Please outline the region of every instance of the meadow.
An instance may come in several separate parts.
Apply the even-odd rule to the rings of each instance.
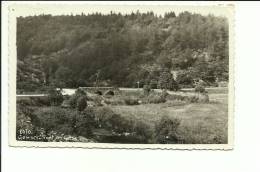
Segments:
[[[194,143],[198,144],[211,143],[227,143],[228,119],[228,98],[227,94],[224,89],[215,94],[216,90],[209,93],[210,103],[187,103],[179,101],[167,101],[166,103],[154,104],[146,104],[130,106],[123,105],[119,106],[112,106],[113,111],[124,116],[129,117],[133,117],[133,116],[137,119],[154,127],[155,123],[163,116],[168,116],[171,118],[177,118],[181,120],[181,123],[179,127],[179,133],[184,139],[185,137],[185,142],[192,144]]]
[[[44,130],[44,138],[48,135],[53,139],[42,139],[44,141],[73,141],[119,143],[146,143],[155,144],[159,143],[190,144],[224,144],[228,142],[228,92],[227,88],[218,88],[214,89],[207,89],[207,94],[210,101],[198,101],[198,99],[193,99],[193,95],[199,95],[192,90],[183,90],[176,92],[169,92],[166,94],[159,90],[150,92],[149,95],[143,95],[142,89],[136,90],[122,90],[114,95],[98,95],[91,93],[77,92],[71,96],[67,96],[67,101],[75,106],[65,108],[60,105],[50,103],[46,98],[18,98],[17,125],[19,129],[30,126],[33,131],[39,134],[39,130]],[[78,109],[78,102],[75,100],[82,98],[82,93],[86,98],[87,105],[82,110]],[[25,119],[31,123],[27,125],[21,124]],[[31,110],[23,109],[27,107]]]

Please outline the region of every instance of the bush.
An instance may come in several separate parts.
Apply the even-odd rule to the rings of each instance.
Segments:
[[[95,117],[96,123],[97,123],[99,128],[101,128],[105,129],[114,133],[117,137],[115,141],[126,142],[131,141],[129,142],[142,143],[148,143],[151,139],[152,141],[152,132],[151,127],[144,123],[133,118],[127,118],[113,112],[110,108],[106,107],[102,107],[102,108],[97,109],[95,113]],[[129,134],[127,135],[123,135],[127,133]],[[105,141],[107,140],[102,140]]]
[[[137,98],[131,97],[128,97],[124,98],[124,101],[126,105],[138,105],[139,103]]]
[[[45,108],[41,108],[34,112],[31,117],[32,123],[36,126],[40,128],[44,128],[47,134],[48,132],[54,131],[65,134],[72,135],[80,135],[86,137],[90,137],[92,134],[92,129],[94,125],[94,113],[92,109],[87,109],[83,111],[79,112],[74,110],[64,109],[57,107],[47,107]]]
[[[78,136],[83,136],[88,138],[93,136],[92,129],[94,128],[95,124],[95,117],[93,109],[89,108],[82,111],[76,116],[75,129],[75,134]]]
[[[132,122],[129,120],[128,120],[120,115],[113,112],[111,108],[107,107],[101,107],[103,108],[98,108],[95,112],[95,118],[98,128],[102,128],[115,131],[116,132],[120,133],[127,132],[131,132],[132,130],[131,126]]]
[[[61,92],[61,90],[51,89],[48,91],[48,98],[51,104],[52,105],[57,106],[61,105],[61,104],[63,101],[63,96]]]
[[[81,106],[80,110],[81,109],[83,108],[85,103],[84,104],[83,100],[78,100],[81,99],[85,99],[85,102],[88,98],[89,99],[86,94],[83,90],[79,88],[79,90],[78,88],[75,92],[75,94],[71,95],[68,101],[68,102],[70,106],[70,107],[75,108],[77,108],[78,103],[81,103],[82,108]],[[86,104],[85,108],[87,106],[87,102]]]
[[[166,101],[166,99],[161,95],[152,95],[148,97],[148,103],[155,103],[156,104],[161,103],[165,103]]]
[[[21,98],[17,99],[17,104],[19,104],[25,106],[49,106],[51,105],[51,101],[50,101],[49,97],[44,96],[42,97],[35,97]]]
[[[43,128],[48,132],[52,130],[59,131],[65,134],[68,134],[72,132],[75,121],[76,112],[75,111],[66,109],[67,110],[57,107],[48,107],[44,108],[40,108],[33,113],[32,116],[32,123],[36,126],[42,128]]]
[[[171,79],[170,82],[170,88],[168,88],[172,91],[178,91],[180,89],[178,83],[173,79]]]
[[[150,82],[150,84],[149,84],[151,89],[157,89],[158,81],[154,79],[153,78]]]
[[[77,101],[77,106],[76,106],[78,111],[83,111],[86,107],[87,106],[86,97],[84,96],[82,96],[78,98]]]
[[[101,103],[103,99],[101,98],[103,97],[97,96],[95,97],[93,97],[93,101],[96,107],[97,106],[102,106],[102,103]]]
[[[198,95],[198,102],[204,103],[208,103],[209,101],[209,97],[207,93],[202,93]]]
[[[187,71],[183,71],[178,73],[176,80],[176,81],[178,84],[179,85],[183,86],[181,87],[192,88],[194,86],[193,83],[193,72],[189,70]]]
[[[126,121],[121,115],[113,113],[110,117],[107,122],[110,123],[111,128],[114,132],[121,133],[125,132],[127,131],[127,127],[123,125],[126,124]]]
[[[16,105],[27,106],[33,106],[34,104],[30,98],[24,98],[22,99],[17,99],[16,103],[18,104]]]
[[[111,116],[115,113],[108,107],[101,107],[96,109],[94,115],[95,113],[95,120],[98,128],[109,128],[112,126],[108,123],[108,119],[112,117]]]
[[[209,102],[209,96],[205,93],[198,93],[196,94],[192,93],[194,94],[181,95],[175,94],[167,96],[167,99],[170,100],[185,101],[185,102],[196,103],[200,102],[203,103]]]
[[[70,107],[75,108],[76,108],[78,96],[77,96],[74,94],[73,96],[72,94],[68,100],[68,104],[69,102]]]
[[[145,96],[149,95],[149,94],[151,90],[151,89],[150,85],[144,85],[143,88],[144,95],[147,95]]]
[[[199,84],[199,86],[198,84],[195,88],[195,92],[203,93],[207,92],[206,91],[204,86]]]
[[[188,97],[189,96],[184,96],[176,94],[171,94],[173,95],[168,95],[167,98],[169,100],[174,100],[181,101],[185,101]]]
[[[80,88],[78,88],[75,92],[76,95],[81,96],[85,96],[86,94],[84,90]]]
[[[199,99],[198,96],[192,95],[194,96],[191,96],[187,97],[187,100],[192,103],[197,103]]]
[[[166,97],[170,94],[168,94],[167,90],[163,90],[161,94],[162,97],[166,99]]]
[[[149,143],[154,142],[153,135],[153,133],[151,127],[144,123],[145,122],[138,121],[135,119],[134,121],[136,122],[132,122],[132,126],[134,134],[134,136],[136,139],[137,140],[141,143]]]
[[[25,131],[25,130],[29,131],[33,131],[34,129],[34,128],[31,122],[31,118],[30,118],[32,111],[32,109],[25,106],[22,103],[20,104],[21,103],[17,104],[17,108],[16,121],[16,137],[18,141],[19,139],[20,141],[23,136],[25,136],[23,132],[20,131]],[[23,140],[27,140],[29,139],[25,138]]]
[[[162,116],[160,120],[155,126],[155,139],[157,143],[161,143],[165,144],[170,143],[178,143],[179,139],[179,137],[177,131],[178,128],[180,124],[180,120],[175,118],[176,119],[172,119],[167,116]]]
[[[149,96],[144,97],[142,100],[142,102],[147,103],[153,103],[157,104],[160,103],[164,103],[166,102],[167,92],[166,93],[165,92],[158,94],[159,93],[154,93],[149,95]]]
[[[37,106],[50,106],[52,104],[52,100],[48,97],[44,97],[46,96],[42,97],[32,97],[30,98],[34,105]],[[57,103],[59,104],[61,102]],[[60,100],[59,100],[58,101],[62,101]]]
[[[129,132],[129,121],[128,121],[120,115],[119,114],[115,114],[109,107],[104,107],[97,109],[95,112],[95,120],[98,128],[103,128],[109,130],[111,130],[118,133]]]
[[[111,99],[106,99],[105,97],[104,102],[109,105],[124,105],[125,103],[124,99],[123,101],[122,98],[123,97],[116,96],[114,97],[109,98]]]

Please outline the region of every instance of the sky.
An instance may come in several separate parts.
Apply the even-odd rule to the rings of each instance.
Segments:
[[[170,5],[158,5],[154,4],[150,5],[111,5],[113,4],[105,5],[81,4],[73,4],[75,5],[69,4],[35,4],[29,5],[24,4],[20,5],[15,5],[10,7],[10,10],[18,16],[28,16],[44,14],[61,15],[68,15],[72,14],[74,15],[83,13],[88,14],[99,12],[103,14],[109,14],[111,10],[116,13],[129,14],[132,12],[136,12],[138,9],[140,13],[149,11],[153,11],[155,14],[163,16],[165,12],[174,11],[177,16],[180,12],[187,11],[194,13],[198,13],[204,15],[211,14],[217,16],[227,16],[231,15],[232,11],[230,7],[224,6],[223,5],[217,6],[218,5],[212,6],[196,6]]]

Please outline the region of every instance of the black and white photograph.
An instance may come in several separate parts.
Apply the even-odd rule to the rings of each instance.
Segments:
[[[233,144],[233,35],[233,5],[205,6],[100,6],[87,5],[71,7],[67,5],[42,5],[26,6],[12,5],[9,10],[9,15],[11,22],[9,29],[11,43],[9,62],[13,84],[9,93],[12,97],[9,123],[10,145],[17,146],[49,146],[127,148],[173,148],[188,149],[192,148],[231,149]]]

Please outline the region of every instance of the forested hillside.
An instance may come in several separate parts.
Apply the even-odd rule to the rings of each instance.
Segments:
[[[23,17],[17,19],[17,90],[33,91],[42,87],[52,85],[59,87],[68,87],[91,86],[97,84],[101,86],[137,87],[137,82],[140,82],[140,87],[144,84],[157,85],[163,72],[177,71],[177,75],[176,82],[183,86],[192,86],[194,79],[202,79],[209,85],[214,85],[216,81],[228,81],[228,22],[226,18],[211,16],[212,15],[205,16],[184,12],[176,16],[174,12],[167,13],[163,16],[157,16],[153,12],[141,13],[137,12],[127,15],[117,14],[112,12],[108,15],[103,15],[99,13],[87,15],[83,14],[79,15],[56,16],[46,15]]]

